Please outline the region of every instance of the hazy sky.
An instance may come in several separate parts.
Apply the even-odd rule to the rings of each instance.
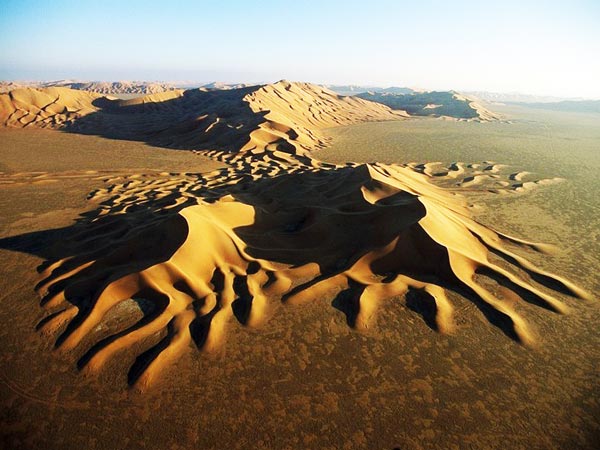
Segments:
[[[529,0],[469,1],[465,0],[363,1],[249,1],[171,1],[0,0],[0,79],[61,79],[66,78],[115,80],[122,79],[211,81],[273,81],[281,78],[322,83],[411,86],[435,89],[479,90],[600,98],[600,0],[533,1]]]

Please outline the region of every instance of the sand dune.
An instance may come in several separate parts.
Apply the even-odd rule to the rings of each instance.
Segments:
[[[175,87],[166,83],[150,82],[124,81],[108,82],[96,81],[88,82],[58,81],[60,82],[46,83],[41,87],[63,87],[72,89],[81,90],[107,95],[118,94],[134,94],[145,95],[158,93],[175,89]]]
[[[454,98],[458,101],[462,101],[467,103],[471,109],[473,109],[480,121],[484,122],[487,121],[491,121],[504,120],[504,118],[499,114],[490,110],[484,106],[480,103],[479,99],[460,93],[454,93]]]
[[[21,89],[0,95],[0,122],[9,127],[39,126],[86,134],[95,134],[114,138],[145,141],[154,145],[195,150],[212,150],[229,152],[273,150],[302,153],[324,145],[325,141],[319,129],[369,120],[394,120],[407,116],[401,112],[393,112],[383,105],[358,99],[342,97],[320,86],[282,81],[271,85],[247,87],[238,89],[209,91],[203,90],[173,90],[129,100],[119,100],[90,93],[62,88],[34,89]],[[288,141],[294,141],[291,147]]]
[[[229,83],[216,81],[208,83],[202,85],[201,88],[207,89],[226,90],[243,88],[247,87],[254,86],[253,84],[243,83]]]
[[[191,148],[228,163],[228,167],[207,174],[185,173],[130,174],[106,179],[107,187],[90,194],[99,207],[79,220],[76,239],[63,245],[61,258],[43,264],[38,288],[47,316],[37,325],[40,331],[57,337],[56,347],[83,353],[78,365],[85,371],[96,372],[126,349],[133,348],[138,355],[129,373],[129,381],[142,389],[152,384],[175,359],[193,345],[207,352],[221,348],[231,327],[261,327],[281,308],[329,297],[346,316],[348,325],[361,332],[376,332],[377,307],[383,302],[396,302],[406,293],[418,294],[424,306],[424,319],[442,333],[454,331],[454,308],[446,293],[449,289],[467,295],[487,319],[517,341],[527,345],[535,344],[535,335],[519,310],[518,293],[528,293],[524,300],[556,312],[566,312],[566,306],[552,294],[552,289],[584,299],[590,295],[563,278],[538,268],[518,253],[520,249],[544,251],[544,245],[501,234],[474,221],[466,202],[456,191],[479,188],[517,191],[546,181],[524,181],[525,175],[501,177],[506,167],[494,163],[468,164],[458,162],[444,168],[435,163],[395,165],[325,164],[311,157],[310,151],[326,144],[320,129],[369,120],[391,120],[405,117],[384,106],[356,98],[344,98],[315,85],[282,81],[273,85],[220,91],[172,91],[129,101],[112,100],[92,94],[63,90],[24,90],[1,97],[2,121],[9,126],[47,126],[70,131],[157,142],[169,147]],[[107,320],[134,305],[142,312],[140,317],[124,315],[117,325],[106,326]],[[434,185],[431,180],[450,182],[448,187]]]
[[[499,194],[522,193],[541,186],[555,184],[565,180],[557,177],[551,178],[536,178],[534,174],[526,171],[512,172],[508,165],[494,163],[489,161],[485,161],[481,163],[470,163],[456,162],[446,166],[439,162],[419,163],[411,163],[407,165],[412,169],[427,176],[432,182],[447,189],[452,190],[458,187],[459,191],[468,192],[480,191]]]
[[[89,348],[80,361],[82,369],[96,371],[121,351],[158,333],[165,337],[134,364],[130,377],[141,389],[148,385],[191,343],[208,352],[218,348],[225,342],[227,329],[236,323],[246,327],[262,326],[281,305],[296,305],[329,296],[346,315],[349,326],[366,332],[375,324],[378,305],[410,291],[419,294],[432,311],[435,327],[441,332],[453,331],[453,307],[446,295],[446,289],[469,290],[486,306],[480,306],[490,321],[506,323],[508,333],[525,344],[533,344],[536,338],[509,298],[501,298],[478,280],[481,274],[515,292],[527,291],[540,306],[561,313],[567,308],[543,288],[518,275],[522,269],[550,286],[560,285],[564,291],[583,299],[589,295],[560,277],[540,270],[509,248],[514,247],[541,248],[537,244],[505,236],[474,222],[461,198],[431,184],[408,166],[365,165],[340,167],[287,166],[276,160],[256,162],[249,159],[236,167],[207,174],[165,174],[161,176],[131,176],[93,194],[101,204],[96,218],[82,228],[80,239],[71,256],[44,266],[38,288],[49,314],[39,326],[42,331],[58,336],[57,346],[65,351],[83,345]],[[95,331],[113,309],[130,299],[147,302],[143,319],[101,336]],[[503,255],[512,268],[491,261],[491,252]]]
[[[32,87],[30,83],[19,81],[0,81],[0,94],[3,93],[7,93],[13,90],[18,89],[30,87]]]
[[[92,103],[102,96],[96,94],[64,88],[48,88],[44,89],[24,88],[13,90],[6,94],[0,94],[0,123],[7,127],[19,127],[34,126],[44,128],[60,128],[97,110]]]
[[[172,85],[165,83],[137,81],[118,81],[114,82],[96,81],[87,82],[83,81],[65,80],[57,80],[59,81],[41,82],[0,82],[0,93],[5,93],[20,88],[29,88],[40,89],[58,87],[97,93],[106,95],[123,94],[137,94],[141,95],[157,93],[176,89]]]
[[[431,116],[461,120],[477,121],[484,122],[501,120],[503,119],[500,115],[489,110],[483,106],[475,99],[453,91],[442,91],[399,93],[380,91],[369,91],[358,94],[357,96],[364,99],[381,103],[394,109],[405,110],[411,115],[422,116]]]
[[[401,111],[392,111],[388,108],[378,104],[351,97],[341,97],[327,89],[306,83],[292,83],[282,81],[271,85],[264,86],[252,93],[246,99],[254,113],[268,112],[265,117],[268,121],[260,125],[260,130],[251,133],[251,141],[242,149],[260,149],[274,143],[293,141],[296,153],[306,153],[326,143],[319,129],[367,121],[388,120],[397,120],[409,116]]]

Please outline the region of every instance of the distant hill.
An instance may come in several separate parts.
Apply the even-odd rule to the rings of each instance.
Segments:
[[[364,99],[381,103],[395,110],[403,110],[407,112],[411,115],[421,116],[450,117],[458,119],[486,121],[497,120],[501,117],[488,110],[471,98],[465,96],[453,91],[433,91],[431,92],[415,92],[407,94],[400,94],[380,92],[369,92],[358,94],[357,96]]]
[[[66,87],[71,89],[82,90],[108,95],[113,94],[136,94],[145,95],[158,93],[176,89],[172,85],[164,83],[137,81],[119,81],[115,82],[80,82],[48,83],[43,87]]]
[[[466,95],[490,102],[513,103],[539,103],[558,102],[566,100],[574,100],[562,97],[550,96],[543,96],[526,94],[516,93],[505,93],[482,91],[463,91]]]
[[[32,87],[32,84],[27,82],[17,81],[0,81],[0,93],[6,93],[16,89],[31,87]]]
[[[418,92],[420,92],[411,88],[403,87],[387,87],[389,88],[384,88],[377,91],[378,92],[384,94],[396,94],[394,95],[403,94],[410,94]]]
[[[575,98],[564,98],[552,96],[543,96],[514,93],[500,93],[481,91],[468,91],[467,95],[489,102],[497,102],[539,109],[570,112],[595,113],[600,113],[600,100],[590,100]]]
[[[350,95],[355,96],[362,93],[369,92],[383,93],[400,94],[409,94],[415,92],[413,89],[405,87],[388,87],[386,88],[369,86],[351,85],[323,85],[327,88],[335,92],[340,95],[344,95],[346,96]]]
[[[252,86],[252,84],[244,83],[235,83],[215,82],[204,84],[199,87],[206,89],[214,89],[223,90],[238,89]]]
[[[121,94],[134,94],[145,95],[174,90],[174,86],[166,83],[137,81],[123,81],[109,82],[91,81],[91,82],[67,80],[57,80],[59,81],[39,82],[0,82],[0,92],[4,93],[19,88],[45,88],[60,87],[97,93],[106,95]]]

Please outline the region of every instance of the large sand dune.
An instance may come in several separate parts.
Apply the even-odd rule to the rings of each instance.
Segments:
[[[63,88],[19,89],[0,95],[0,122],[9,127],[36,126],[86,134],[95,134],[113,138],[145,141],[154,145],[176,148],[236,152],[269,149],[279,149],[299,154],[325,144],[319,129],[370,120],[393,120],[407,116],[379,104],[355,98],[344,98],[319,86],[282,81],[271,85],[225,90],[174,90],[128,100],[111,99],[97,94]],[[288,141],[295,141],[291,147]]]
[[[466,172],[462,164],[440,174],[430,166],[367,164],[332,165],[319,162],[309,153],[326,143],[320,129],[368,120],[391,120],[405,117],[384,106],[355,98],[342,98],[318,86],[283,81],[272,85],[222,91],[173,91],[130,101],[118,101],[70,91],[25,90],[2,97],[0,118],[8,126],[48,126],[62,130],[138,140],[200,151],[228,163],[230,167],[206,174],[184,173],[134,174],[107,180],[107,187],[90,195],[99,207],[80,218],[74,242],[59,245],[59,257],[41,266],[42,279],[37,287],[48,314],[37,327],[57,338],[56,347],[65,350],[79,349],[81,369],[97,371],[126,348],[135,347],[139,354],[130,371],[129,380],[143,389],[192,344],[207,351],[221,347],[231,326],[260,327],[279,309],[328,297],[346,315],[348,326],[368,333],[374,328],[380,302],[392,302],[409,292],[419,294],[424,320],[441,333],[453,332],[454,309],[445,292],[454,290],[468,297],[489,321],[517,341],[532,346],[537,338],[518,308],[523,300],[562,314],[567,309],[551,290],[582,298],[590,295],[565,279],[534,266],[518,252],[520,247],[544,252],[547,247],[499,233],[476,222],[457,188],[483,183],[502,168],[492,163],[451,191],[434,185],[429,180]],[[136,318],[121,312],[136,304],[144,315]],[[499,185],[497,191],[512,189],[513,185]],[[147,340],[158,335],[158,343]]]

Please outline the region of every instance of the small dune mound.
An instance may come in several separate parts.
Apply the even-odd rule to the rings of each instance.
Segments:
[[[425,175],[436,184],[450,190],[457,190],[463,192],[485,192],[499,194],[516,194],[526,192],[536,188],[562,182],[564,179],[556,177],[552,178],[538,178],[533,174],[527,171],[511,172],[509,166],[488,161],[480,163],[472,163],[456,162],[446,166],[439,162],[417,163],[411,163],[407,165],[416,171]]]
[[[527,291],[539,305],[560,313],[567,307],[541,287],[533,285],[519,274],[527,271],[541,281],[580,298],[588,295],[561,277],[544,272],[507,248],[507,243],[534,249],[537,245],[494,232],[473,220],[460,197],[430,184],[425,177],[406,166],[372,165],[326,166],[298,166],[292,174],[276,160],[256,165],[247,160],[246,165],[206,174],[167,174],[163,177],[127,179],[93,195],[101,204],[94,219],[81,224],[70,255],[44,266],[38,290],[43,294],[42,304],[50,312],[38,328],[58,336],[57,347],[65,350],[86,347],[79,366],[88,371],[102,370],[107,361],[133,346],[139,354],[130,372],[130,382],[142,388],[148,385],[192,343],[206,352],[221,347],[230,326],[261,327],[278,308],[329,297],[346,316],[348,325],[358,330],[370,330],[380,303],[413,291],[434,307],[432,326],[441,332],[453,331],[453,307],[446,294],[447,289],[469,292],[492,323],[501,323],[507,333],[527,345],[535,340],[524,318],[514,309],[514,301],[500,298],[478,281],[482,275],[515,291]],[[121,322],[119,327],[100,326],[131,301],[144,305],[144,313],[134,321]],[[492,252],[504,256],[512,269],[491,262]],[[149,337],[161,335],[160,341],[146,349]]]

